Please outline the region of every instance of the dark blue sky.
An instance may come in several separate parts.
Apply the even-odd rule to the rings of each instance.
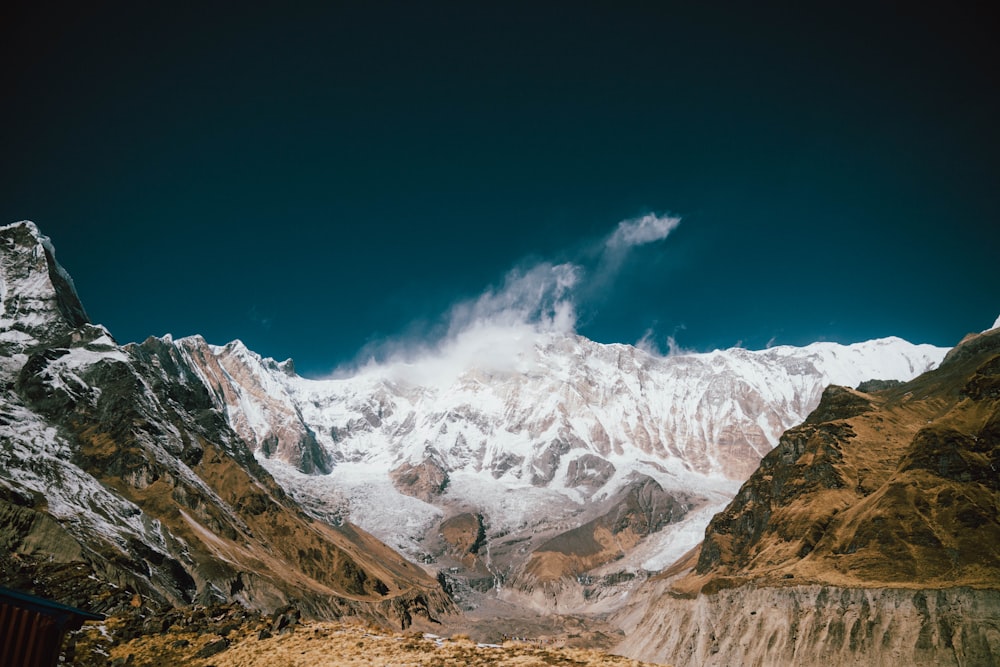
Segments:
[[[61,263],[71,272],[90,315],[123,342],[151,335],[201,333],[215,344],[238,338],[266,356],[294,357],[302,373],[324,373],[384,338],[434,336],[451,306],[502,282],[508,270],[544,261],[577,261],[621,221],[652,212],[684,218],[667,240],[635,249],[614,279],[578,296],[579,332],[602,342],[635,342],[650,331],[662,348],[668,335],[690,349],[834,340],[848,342],[888,335],[944,345],[991,324],[1000,310],[1000,213],[998,27],[993,15],[961,3],[921,10],[912,3],[508,3],[231,3],[179,8],[176,3],[38,3],[2,10],[0,45],[3,99],[0,109],[0,224],[31,218],[53,240]]]

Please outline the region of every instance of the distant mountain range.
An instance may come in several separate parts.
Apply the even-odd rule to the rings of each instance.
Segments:
[[[296,376],[292,363],[263,359],[238,341],[216,347],[199,338],[158,338],[120,347],[106,330],[89,322],[68,274],[55,262],[53,248],[30,222],[0,228],[2,419],[2,500],[12,515],[3,529],[13,554],[59,553],[66,562],[85,562],[90,574],[176,602],[218,598],[264,608],[304,595],[318,616],[362,606],[383,614],[401,598],[433,614],[449,607],[434,574],[463,607],[475,607],[486,595],[545,610],[602,610],[620,605],[620,594],[695,546],[713,513],[723,507],[786,430],[815,409],[826,386],[873,380],[908,380],[938,364],[948,350],[891,338],[850,345],[827,343],[753,351],[739,349],[663,357],[626,345],[602,345],[578,336],[514,329],[499,332],[489,356],[451,355],[447,347],[416,362],[371,366],[343,379],[311,380]],[[57,547],[36,536],[35,520],[59,537]],[[355,525],[406,555],[400,560]]]

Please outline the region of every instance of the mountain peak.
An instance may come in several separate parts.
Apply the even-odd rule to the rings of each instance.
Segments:
[[[56,262],[54,249],[48,237],[42,235],[32,221],[22,221],[0,227],[0,342],[28,345],[51,340],[89,322],[70,275]]]

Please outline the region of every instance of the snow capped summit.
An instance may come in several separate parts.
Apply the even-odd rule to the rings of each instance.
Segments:
[[[217,404],[224,412],[230,425],[246,442],[251,443],[266,456],[275,456],[305,472],[329,472],[330,466],[327,454],[317,446],[314,434],[304,422],[298,409],[288,394],[283,381],[286,376],[287,365],[280,365],[272,359],[264,359],[250,350],[240,341],[234,341],[222,347],[209,345],[201,336],[191,336],[174,341],[163,339],[164,344],[174,345],[181,355],[198,374],[201,380],[212,392]]]
[[[13,345],[20,348],[57,337],[89,321],[69,275],[55,260],[55,252],[48,238],[40,234],[35,224],[28,220],[0,227],[0,345]]]
[[[660,356],[631,345],[596,343],[552,322],[540,327],[519,318],[473,317],[436,347],[408,358],[370,364],[347,376],[316,380],[296,376],[292,362],[260,357],[239,340],[217,347],[200,336],[152,338],[120,347],[103,327],[90,325],[68,276],[55,261],[52,247],[31,222],[0,227],[0,366],[8,409],[0,426],[16,450],[6,469],[21,470],[18,484],[38,493],[54,478],[89,480],[103,466],[113,466],[136,493],[121,498],[96,486],[86,493],[132,517],[148,489],[162,479],[187,510],[162,519],[188,539],[211,521],[207,514],[193,524],[189,510],[208,512],[197,498],[210,497],[238,534],[250,520],[206,487],[207,464],[232,459],[248,480],[276,480],[300,508],[335,527],[353,521],[415,561],[463,581],[452,585],[525,598],[538,607],[592,599],[580,583],[603,578],[619,582],[665,566],[697,543],[712,513],[722,508],[789,427],[801,422],[816,406],[828,384],[856,386],[867,380],[908,380],[940,363],[946,349],[888,338],[847,345],[828,343]],[[59,521],[81,511],[78,536],[99,532],[127,545],[133,537],[158,552],[184,553],[146,525],[104,525],[71,488],[54,487]],[[82,447],[86,469],[63,464],[64,454]],[[34,459],[52,462],[47,478],[32,475]],[[162,589],[186,596],[191,585],[179,580]],[[493,302],[472,304],[470,314],[497,310]],[[212,595],[208,581],[198,583],[199,594]],[[52,421],[72,427],[61,436]]]
[[[440,541],[454,521],[483,525],[490,563],[459,558],[469,577],[493,577],[530,596],[540,580],[605,566],[636,570],[661,568],[696,544],[709,517],[724,505],[787,428],[800,422],[815,408],[828,384],[856,385],[871,379],[907,380],[937,365],[947,350],[889,338],[848,345],[817,343],[801,348],[781,346],[759,351],[736,349],[662,357],[629,345],[600,344],[577,335],[522,326],[485,326],[460,334],[436,350],[416,358],[366,366],[352,376],[321,380],[301,378],[235,343],[218,348],[187,338],[177,344],[203,378],[232,425],[256,450],[258,458],[299,502],[324,519],[349,518],[417,561],[450,563],[452,548]],[[566,531],[637,524],[610,516],[632,516],[641,497],[667,512],[645,532],[619,537],[608,547],[580,562],[578,555],[544,556]],[[618,546],[639,541],[635,549]]]
[[[350,379],[310,380],[279,371],[273,360],[263,360],[240,343],[207,348],[228,370],[227,380],[242,393],[244,415],[262,415],[264,403],[284,405],[286,414],[296,414],[337,462],[420,463],[433,449],[433,457],[452,469],[470,466],[501,477],[551,482],[556,471],[540,465],[536,449],[559,441],[558,448],[585,450],[602,456],[621,455],[634,450],[693,472],[742,479],[776,443],[782,430],[806,417],[828,384],[855,385],[872,378],[908,379],[937,364],[944,349],[889,338],[850,345],[817,343],[801,348],[782,346],[759,351],[740,349],[661,357],[628,345],[603,345],[572,334],[539,333],[506,342],[510,349],[479,359],[456,343],[456,354],[441,354],[413,362],[369,366]],[[181,346],[193,350],[204,346],[185,338]],[[241,412],[226,404],[233,415]]]
[[[280,410],[258,415],[248,409],[267,395],[245,398],[226,381],[254,363],[264,369],[256,379],[263,392],[276,392],[280,385],[268,382],[271,373],[282,377],[282,366],[260,358],[239,343],[211,349],[202,339],[147,338],[143,343],[120,346],[103,326],[89,324],[68,276],[55,261],[52,247],[31,222],[0,227],[0,515],[1,569],[7,577],[44,586],[54,572],[77,605],[125,608],[136,593],[153,606],[237,602],[268,613],[292,601],[306,614],[329,617],[350,614],[408,624],[411,614],[447,612],[451,605],[435,580],[400,559],[387,547],[346,522],[335,526],[313,522],[257,462],[247,443],[292,461],[294,456],[307,471],[309,442],[293,441],[296,451],[268,450],[269,437],[280,424]],[[187,362],[187,351],[201,356],[197,368]],[[231,414],[216,407],[229,400],[235,407]],[[253,439],[236,432],[243,425]]]

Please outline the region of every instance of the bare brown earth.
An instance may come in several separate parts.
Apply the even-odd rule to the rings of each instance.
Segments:
[[[114,618],[102,624],[87,625],[80,633],[72,663],[83,667],[103,665],[138,667],[173,667],[177,665],[196,667],[259,667],[422,666],[449,667],[490,665],[527,667],[538,666],[596,667],[601,666],[639,667],[650,664],[589,649],[561,646],[552,641],[527,639],[509,640],[501,644],[478,644],[464,634],[446,638],[414,631],[403,634],[388,632],[378,626],[340,622],[292,622],[280,628],[281,621],[266,618],[246,619],[236,624],[217,623],[212,627],[193,628],[175,624],[163,631],[116,642],[110,637],[121,637],[124,620]],[[228,618],[227,612],[221,612],[220,622]]]
[[[523,589],[576,576],[622,557],[643,538],[684,517],[691,499],[685,495],[668,493],[652,478],[642,476],[634,480],[621,494],[609,511],[593,520],[558,535],[540,545],[530,558],[518,586]]]
[[[1000,331],[968,340],[953,351],[939,369],[897,387],[869,394],[844,387],[830,387],[816,411],[801,426],[788,430],[726,510],[715,517],[709,525],[694,574],[683,585],[689,590],[707,586],[711,590],[752,579],[757,585],[828,584],[843,586],[888,586],[912,588],[969,587],[1000,588]]]
[[[481,557],[480,552],[485,543],[485,527],[482,515],[465,512],[449,518],[441,522],[439,529],[441,538],[448,546],[451,556],[462,563],[466,568],[473,569],[480,565]]]
[[[688,665],[765,664],[831,665],[876,664],[980,665],[1000,663],[1000,330],[969,336],[947,355],[939,368],[904,384],[828,388],[819,406],[802,425],[788,430],[725,510],[712,518],[701,547],[650,581],[617,620],[630,638],[617,647],[629,656]]]

